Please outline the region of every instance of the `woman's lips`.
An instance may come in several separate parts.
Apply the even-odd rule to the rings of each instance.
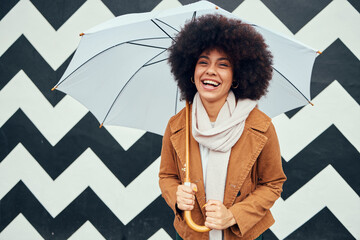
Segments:
[[[214,80],[210,79],[203,79],[205,80],[201,80],[202,85],[204,89],[211,90],[213,90],[217,88],[221,85],[220,83]]]

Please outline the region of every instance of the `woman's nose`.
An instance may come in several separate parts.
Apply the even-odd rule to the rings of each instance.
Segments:
[[[206,73],[209,75],[216,75],[216,72],[213,65],[210,65],[207,70]]]

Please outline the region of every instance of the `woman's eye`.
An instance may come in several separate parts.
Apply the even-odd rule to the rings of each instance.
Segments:
[[[203,64],[201,65],[206,64],[208,63],[204,61],[199,61],[198,64]]]
[[[220,63],[220,66],[224,67],[228,67],[230,66],[226,63]]]

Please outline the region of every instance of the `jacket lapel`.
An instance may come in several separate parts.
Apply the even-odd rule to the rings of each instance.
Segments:
[[[267,137],[263,134],[268,128],[271,122],[271,119],[257,109],[255,108],[251,113],[246,121],[245,127],[241,137],[237,143],[233,146],[230,157],[228,167],[227,177],[226,181],[224,197],[224,205],[228,208],[232,205],[239,191],[243,185],[246,178],[250,172],[257,158],[261,152],[267,141]]]
[[[245,129],[240,139],[232,149],[229,161],[228,168],[226,183],[225,188],[224,201],[224,205],[229,208],[231,206],[250,171],[258,156],[265,144],[267,139],[264,135],[257,134],[251,129]]]

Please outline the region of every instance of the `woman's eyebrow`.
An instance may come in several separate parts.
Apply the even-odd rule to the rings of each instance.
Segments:
[[[220,58],[216,59],[219,61],[224,60],[229,61],[229,59],[225,57]]]
[[[229,59],[225,57],[220,57],[222,58],[218,58],[217,61],[226,60],[227,61],[231,61]],[[204,58],[205,59],[209,59],[209,57],[205,55],[201,55],[199,58],[199,59]]]
[[[198,58],[200,59],[201,58],[209,59],[210,58],[204,55],[202,55]]]

